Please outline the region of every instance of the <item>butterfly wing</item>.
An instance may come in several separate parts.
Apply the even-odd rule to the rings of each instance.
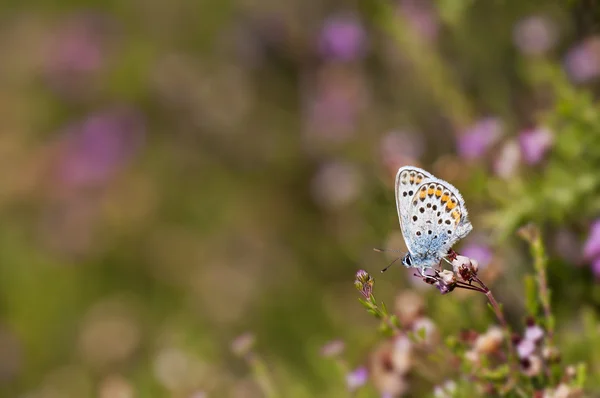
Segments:
[[[424,268],[436,266],[442,258],[446,256],[450,248],[459,240],[463,238],[472,230],[472,226],[468,219],[468,213],[463,198],[455,187],[445,181],[432,177],[420,185],[412,197],[408,206],[407,215],[403,232],[405,240],[410,243],[410,249],[414,265]]]
[[[431,174],[424,170],[413,166],[404,166],[399,169],[396,176],[395,188],[397,208],[401,229],[409,252],[412,252],[411,241],[406,238],[406,227],[408,224],[408,214],[410,210],[410,205],[413,197],[417,191],[420,185],[428,182],[434,178]]]

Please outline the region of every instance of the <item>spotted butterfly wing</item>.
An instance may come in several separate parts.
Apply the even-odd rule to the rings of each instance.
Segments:
[[[423,268],[435,267],[457,241],[463,238],[472,230],[472,226],[468,219],[468,213],[463,198],[455,187],[448,183],[434,177],[430,180],[421,184],[411,199],[408,212],[408,223],[404,226],[405,240],[411,241],[410,251],[414,265]]]
[[[396,176],[395,188],[397,208],[402,234],[406,237],[405,227],[408,223],[410,207],[412,200],[420,185],[428,182],[436,178],[426,171],[413,166],[404,166],[399,169]],[[410,253],[411,251],[411,242],[405,238],[405,242]]]

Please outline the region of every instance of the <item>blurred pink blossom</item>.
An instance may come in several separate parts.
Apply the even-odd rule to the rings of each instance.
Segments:
[[[489,246],[483,244],[475,243],[469,243],[461,248],[460,254],[471,259],[475,259],[478,263],[481,268],[485,268],[490,262],[492,260],[493,254]]]
[[[593,273],[596,278],[600,279],[600,257],[598,257],[592,262],[591,269]]]
[[[366,384],[368,377],[368,370],[364,367],[360,367],[346,375],[346,380],[347,386],[350,391],[354,391]]]
[[[353,164],[342,162],[330,162],[320,167],[312,182],[312,193],[317,203],[328,208],[337,208],[348,204],[355,200],[359,194],[362,183],[362,179],[357,168]]]
[[[521,159],[521,152],[520,147],[516,140],[511,139],[502,146],[499,153],[494,162],[493,168],[496,175],[504,179],[508,179],[514,176],[518,169]]]
[[[503,126],[499,119],[488,117],[478,121],[473,125],[461,134],[458,140],[458,153],[463,157],[467,159],[477,159],[482,158],[490,147],[496,143],[503,134]]]
[[[90,184],[94,185],[104,183],[109,179],[124,165],[139,148],[144,138],[144,124],[142,116],[135,110],[130,108],[113,108],[91,115],[81,122],[74,124],[67,128],[65,150],[59,166],[59,176],[62,183],[72,187]]]
[[[592,224],[589,231],[588,236],[584,244],[583,251],[584,256],[586,260],[591,260],[596,258],[600,258],[600,219],[596,219]]]
[[[325,58],[342,61],[352,61],[363,57],[366,52],[367,46],[367,36],[364,27],[358,18],[351,14],[339,14],[326,19],[320,32],[318,46],[320,54]]]
[[[421,134],[408,131],[391,131],[383,136],[379,145],[380,156],[384,165],[395,173],[398,168],[406,164],[412,164],[421,157],[425,149],[425,145],[424,140]]]
[[[544,54],[552,48],[556,43],[558,36],[556,27],[550,19],[542,16],[531,16],[520,21],[516,24],[513,33],[513,40],[518,49],[523,53],[527,55],[531,55],[535,56]]]
[[[566,71],[572,80],[577,83],[584,83],[596,78],[600,75],[600,37],[592,37],[587,39],[570,50],[567,54],[564,62]]]
[[[541,127],[522,131],[519,136],[519,140],[522,156],[525,162],[531,165],[537,164],[542,161],[547,151],[552,147],[554,140],[552,133],[546,128]]]
[[[104,66],[107,57],[109,37],[114,28],[112,20],[106,15],[89,12],[75,15],[66,19],[61,26],[50,38],[47,47],[45,66],[45,74],[51,87],[59,93],[69,95],[75,94],[80,90],[89,85],[85,82]]]

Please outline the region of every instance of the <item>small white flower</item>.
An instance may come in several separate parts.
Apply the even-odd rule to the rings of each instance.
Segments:
[[[519,357],[519,358],[523,359],[527,358],[532,355],[536,348],[535,344],[532,340],[524,339],[519,342],[519,343],[516,348],[517,348],[517,353]]]
[[[502,343],[504,337],[502,329],[495,326],[491,326],[486,333],[479,336],[477,338],[474,345],[474,350],[479,353],[483,353],[488,354],[494,352],[499,348]]]
[[[421,317],[415,321],[412,328],[414,332],[420,335],[422,329],[424,333],[423,343],[427,344],[432,344],[436,340],[437,334],[437,329],[434,323],[431,319],[425,317]]]
[[[434,389],[434,397],[437,398],[451,398],[453,397],[457,387],[455,382],[452,380],[447,380],[440,386],[436,386]]]
[[[393,350],[391,359],[394,367],[394,371],[399,374],[405,374],[410,370],[412,362],[412,354],[413,344],[407,336],[398,336],[394,342]]]
[[[529,340],[536,342],[542,339],[544,335],[544,331],[541,327],[537,325],[526,327],[524,335],[524,339]]]

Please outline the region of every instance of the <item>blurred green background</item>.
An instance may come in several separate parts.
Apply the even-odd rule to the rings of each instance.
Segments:
[[[586,361],[593,375],[600,364],[597,314],[600,309],[600,231],[593,224],[600,211],[600,109],[595,101],[600,85],[600,1],[439,0],[287,1],[32,1],[5,1],[0,11],[0,396],[30,398],[85,397],[263,397],[264,390],[248,363],[230,351],[236,336],[249,332],[275,389],[281,397],[348,397],[344,371],[319,352],[326,341],[343,340],[348,367],[365,365],[377,342],[376,323],[357,302],[352,279],[361,267],[376,276],[376,294],[393,308],[395,295],[412,289],[425,298],[426,312],[444,337],[468,327],[483,331],[494,319],[481,296],[464,292],[444,296],[411,277],[411,271],[396,266],[382,276],[378,272],[397,254],[376,254],[372,247],[404,248],[396,214],[393,184],[396,170],[405,163],[423,167],[461,189],[475,229],[456,249],[478,259],[516,329],[524,316],[523,274],[533,272],[527,248],[513,233],[530,220],[540,225],[551,256],[549,275],[564,361]],[[405,396],[428,396],[435,384],[457,372],[447,365],[429,380],[413,377]],[[358,396],[380,396],[370,384]]]

